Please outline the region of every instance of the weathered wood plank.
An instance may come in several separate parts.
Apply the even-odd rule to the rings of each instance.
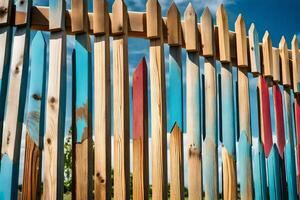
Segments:
[[[259,41],[259,37],[256,29],[254,24],[252,23],[248,32],[249,42],[250,61],[251,65],[251,71],[253,74],[257,74],[261,73],[261,61]]]
[[[129,88],[128,65],[128,50],[127,23],[127,9],[125,3],[121,0],[116,0],[113,5],[113,19],[112,23],[114,24],[113,29],[115,34],[121,34],[113,37],[113,83],[114,87],[113,89],[114,123],[114,170],[114,198],[119,199],[129,199],[129,156]]]
[[[200,79],[199,58],[197,52],[192,52],[187,54],[186,63],[186,99],[186,114],[187,126],[188,148],[188,161],[189,199],[202,199],[202,175],[201,150],[200,119]],[[208,183],[206,191],[210,190],[210,186]]]
[[[210,11],[208,7],[206,7],[203,12],[203,13],[201,17],[201,39],[203,56],[206,57],[214,56],[215,52],[214,38],[214,32],[212,16]]]
[[[279,50],[278,48],[277,48],[273,48],[272,51],[272,56],[273,62],[272,60],[273,66],[273,82],[278,83],[282,82],[281,81],[280,63]]]
[[[218,8],[216,14],[216,18],[218,29],[218,33],[219,51],[220,61],[223,62],[229,62],[231,61],[230,52],[230,45],[228,24],[228,20],[227,13],[225,9],[223,4],[221,4]]]
[[[73,181],[74,181],[72,185],[73,189],[72,197],[75,199],[90,199],[92,196],[92,179],[92,156],[92,138],[91,115],[90,111],[91,107],[91,92],[92,86],[90,80],[92,80],[91,55],[91,50],[90,37],[85,33],[75,35],[75,49],[74,55],[75,57],[73,65],[73,105],[73,118],[74,122],[72,126],[72,130],[73,172]]]
[[[173,200],[183,200],[184,198],[184,185],[183,180],[184,182],[183,169],[183,139],[181,130],[178,126],[176,122],[175,124],[170,135],[170,164],[171,170],[170,191],[170,198]]]
[[[185,29],[190,31],[185,31],[185,40],[189,41],[187,45],[186,72],[186,115],[187,125],[188,147],[188,165],[189,195],[189,199],[202,199],[202,180],[201,157],[201,150],[200,115],[200,75],[199,60],[196,41],[198,41],[198,36],[196,30],[197,19],[195,11],[191,4],[189,4],[186,9],[185,14]],[[189,37],[195,39],[186,39]]]
[[[248,69],[248,49],[247,44],[246,29],[245,22],[241,14],[240,14],[237,19],[235,23],[236,40],[237,58],[237,65],[240,67],[247,67]]]
[[[199,49],[199,41],[197,23],[197,16],[195,11],[191,3],[189,3],[186,9],[184,14],[185,24],[185,40],[186,50],[190,52],[197,52]]]
[[[88,30],[88,15],[87,0],[72,0],[71,9],[71,16],[73,20],[71,22],[71,28],[73,33],[87,32]]]
[[[279,46],[280,55],[281,61],[281,66],[282,80],[282,84],[285,86],[291,86],[291,82],[289,60],[287,44],[285,39],[284,36],[283,36],[280,41]]]
[[[163,43],[162,28],[161,11],[160,6],[157,0],[148,0],[146,9],[147,13],[147,36],[151,38],[150,41],[150,77],[151,99],[151,113],[152,117],[151,121],[152,133],[152,157],[153,155],[152,164],[152,170],[153,178],[152,176],[153,190],[153,199],[167,199],[167,150],[166,127],[166,96],[165,75],[164,52]]]
[[[25,149],[24,169],[23,176],[22,195],[22,199],[39,199],[41,194],[41,186],[42,152],[42,148],[44,131],[45,103],[46,69],[46,43],[43,36],[42,32],[37,32],[32,42],[30,55],[31,57],[30,69],[29,92],[27,101],[26,124],[27,129]]]
[[[12,41],[12,27],[8,26],[5,27],[0,27],[0,43],[3,44],[0,48],[0,148],[2,145],[3,123],[4,118],[6,101],[7,95],[8,80],[9,76],[10,61]],[[1,153],[1,147],[0,149],[0,155]]]
[[[17,26],[19,26],[26,25],[29,21],[30,23],[31,13],[32,0],[16,0],[15,3],[15,11],[21,14],[20,15],[15,16],[15,23],[13,23]],[[23,17],[18,17],[21,15]]]
[[[7,95],[6,110],[4,118],[3,134],[2,139],[2,148],[1,153],[2,157],[1,161],[0,186],[0,198],[7,199],[16,199],[17,197],[18,175],[20,146],[22,130],[22,125],[24,118],[24,112],[28,72],[29,52],[29,47],[30,33],[27,27],[17,28],[14,37],[14,41],[12,51],[12,59],[10,67],[10,71]],[[6,182],[7,177],[11,181]],[[6,178],[3,178],[4,175]]]
[[[292,69],[293,81],[293,91],[296,93],[300,93],[300,56],[298,44],[298,40],[296,36],[296,34],[293,38],[292,43],[292,62],[293,66]]]
[[[272,42],[271,37],[268,31],[266,31],[263,37],[262,43],[262,47],[263,63],[263,68],[262,72],[265,77],[273,77],[272,66],[273,65],[272,61]]]
[[[109,27],[109,23],[108,5],[107,0],[93,0],[93,9],[94,7],[93,16],[93,33],[96,35],[101,34],[105,34],[109,32],[108,25]]]
[[[63,147],[64,143],[65,110],[66,100],[66,36],[64,32],[60,31],[61,32],[51,33],[50,37],[49,60],[49,71],[47,99],[46,114],[46,129],[44,147],[45,156],[44,169],[43,199],[52,200],[63,198],[63,172],[64,168],[62,164],[64,159]]]
[[[168,44],[171,46],[181,46],[182,44],[182,37],[181,20],[180,13],[175,3],[176,2],[172,2],[167,14],[167,21],[168,39]]]
[[[99,30],[99,34],[104,31],[103,35],[96,34],[94,40],[94,56],[94,67],[94,80],[93,102],[99,102],[94,104],[94,117],[93,122],[94,122],[95,146],[95,162],[94,160],[95,167],[94,171],[95,175],[94,182],[94,190],[95,199],[111,199],[111,125],[111,107],[110,66],[110,54],[109,27],[109,23],[104,23],[109,19],[107,8],[106,1],[94,1],[94,17],[101,16],[101,19],[97,20],[98,25],[94,24],[99,28],[95,28],[95,31]],[[104,16],[103,13],[107,13]]]
[[[148,199],[149,181],[149,174],[148,169],[149,165],[148,150],[148,102],[147,79],[147,67],[145,58],[143,58],[136,69],[133,76],[133,139],[133,200],[139,200]]]

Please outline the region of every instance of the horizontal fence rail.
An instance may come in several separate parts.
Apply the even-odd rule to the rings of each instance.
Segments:
[[[267,30],[260,42],[256,28],[252,23],[248,31],[241,14],[235,21],[235,30],[230,32],[226,8],[221,4],[216,11],[216,26],[208,7],[199,17],[191,2],[182,15],[173,1],[165,17],[163,17],[158,0],[148,0],[145,6],[146,12],[128,11],[124,0],[115,0],[110,14],[106,0],[93,0],[93,13],[88,13],[88,0],[71,0],[71,10],[66,10],[65,0],[49,0],[49,7],[32,6],[32,0],[3,0],[0,4],[0,185],[0,200],[21,199],[62,199],[67,198],[63,191],[70,191],[73,199],[168,199],[179,200],[186,199],[246,199],[298,199],[300,194],[300,57],[298,38],[294,35],[290,50],[284,35],[277,47],[273,47],[271,35]],[[129,67],[129,38],[139,38],[149,41],[148,49],[149,57],[143,57],[132,73]],[[66,107],[69,103],[72,108],[70,134],[65,139]],[[68,86],[68,64],[72,66],[71,82]],[[73,35],[74,47],[70,47],[68,35]],[[71,102],[67,102],[69,89]],[[23,143],[26,150],[20,151]],[[49,32],[49,37],[45,37],[45,32]],[[18,175],[21,168],[22,176]]]

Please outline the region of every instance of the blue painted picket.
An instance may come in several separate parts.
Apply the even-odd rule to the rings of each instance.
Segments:
[[[170,46],[169,53],[169,92],[168,90],[170,97],[169,95],[168,104],[169,116],[168,120],[171,125],[169,130],[168,131],[169,133],[173,129],[173,125],[174,126],[176,122],[182,132],[183,130],[183,99],[182,92],[183,94],[182,77],[182,73],[181,52],[181,48],[179,47],[174,46]]]

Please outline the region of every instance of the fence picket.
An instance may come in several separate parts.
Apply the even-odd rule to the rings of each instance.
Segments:
[[[168,11],[167,22],[168,29],[169,57],[169,91],[170,97],[168,102],[169,118],[168,120],[171,125],[167,131],[171,133],[170,138],[170,176],[170,196],[172,200],[179,199],[184,199],[183,192],[184,182],[183,175],[183,147],[182,143],[183,119],[183,98],[182,94],[183,90],[182,81],[182,72],[181,49],[181,27],[180,14],[177,8],[175,3],[173,2],[170,7]]]
[[[200,115],[200,75],[199,62],[197,42],[198,40],[198,31],[196,26],[197,22],[197,17],[194,9],[191,3],[187,7],[184,14],[185,22],[185,35],[187,55],[186,62],[186,114],[187,126],[188,148],[188,169],[189,191],[189,199],[202,199],[202,187],[201,150]],[[192,39],[188,39],[189,36]]]
[[[61,0],[49,0],[50,12],[49,11],[50,20],[50,27],[49,58],[49,72],[48,81],[46,113],[46,128],[44,140],[44,157],[45,155],[44,170],[43,199],[50,200],[62,199],[64,187],[63,182],[64,174],[64,134],[65,128],[66,84],[66,44],[65,21],[65,1]]]
[[[26,96],[28,71],[29,55],[30,29],[29,23],[26,24],[30,19],[30,10],[32,2],[33,1],[29,0],[22,3],[18,1],[15,6],[17,11],[22,10],[26,17],[24,18],[25,22],[25,26],[17,26],[14,37],[10,67],[10,71],[8,84],[6,108],[5,109],[1,151],[0,188],[0,199],[17,199],[18,194],[17,190],[18,186],[18,176],[20,153],[20,148],[23,126]]]
[[[95,153],[94,160],[95,170],[94,187],[95,199],[111,199],[111,127],[111,105],[110,68],[110,52],[109,29],[109,23],[106,22],[109,20],[107,0],[94,0],[94,33],[96,34],[94,40],[94,80],[93,102],[99,102],[94,104],[94,118],[93,123],[94,121],[95,147]]]
[[[113,11],[112,30],[114,35],[113,40],[113,91],[114,129],[114,194],[114,198],[119,199],[129,199],[130,194],[129,193],[129,149],[129,88],[128,65],[128,38],[127,33],[128,29],[127,22],[128,19],[127,8],[123,0],[116,0],[113,5]]]
[[[147,71],[147,67],[146,63],[145,58],[143,58],[136,69],[133,76],[133,200],[139,200],[148,199],[149,181],[148,167],[149,163],[148,152],[148,110]]]
[[[286,40],[283,36],[279,44],[281,63],[282,80],[283,86],[283,93],[282,91],[284,106],[283,104],[284,110],[283,108],[284,113],[285,145],[285,158],[286,178],[288,190],[288,199],[296,199],[297,197],[296,177],[294,143],[293,139],[292,126],[292,122],[291,99],[291,93],[290,74],[288,52]]]
[[[90,39],[87,30],[87,0],[72,0],[72,6],[71,15],[76,16],[72,22],[72,32],[75,32],[75,49],[73,55],[75,56],[73,66],[73,108],[72,140],[73,164],[72,168],[73,172],[73,182],[72,186],[73,190],[72,195],[73,199],[91,199],[92,195],[92,187],[89,186],[92,184],[92,118],[91,114],[92,104],[91,100],[92,94],[91,90],[92,86],[90,80],[92,80],[91,53],[91,48]]]
[[[152,149],[152,189],[153,193],[152,198],[155,199],[167,199],[168,184],[167,181],[167,147],[166,124],[166,102],[165,69],[164,56],[162,24],[161,13],[161,8],[159,2],[156,0],[148,0],[146,7],[147,31],[147,37],[150,38],[150,50],[149,54],[150,58],[150,69],[151,107],[151,111]]]
[[[30,199],[35,200],[40,198],[41,194],[41,181],[42,159],[42,148],[44,131],[45,115],[45,108],[46,64],[46,43],[43,35],[40,31],[36,33],[31,45],[32,48],[30,53],[31,59],[30,68],[29,93],[27,99],[26,125],[27,129],[25,149],[24,170],[23,176],[22,195],[22,199]]]

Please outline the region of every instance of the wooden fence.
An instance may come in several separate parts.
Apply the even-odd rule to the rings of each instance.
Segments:
[[[75,45],[73,53],[72,96],[72,198],[77,199],[129,199],[149,199],[150,179],[152,184],[152,199],[167,199],[169,191],[171,199],[185,199],[184,185],[188,186],[188,199],[294,199],[299,197],[300,189],[300,54],[296,35],[291,43],[291,51],[287,46],[287,42],[283,36],[277,48],[273,47],[270,34],[266,32],[260,44],[254,23],[247,32],[242,15],[236,19],[235,32],[229,31],[227,14],[223,4],[217,9],[215,26],[208,7],[199,18],[192,5],[188,4],[182,20],[175,3],[171,4],[166,17],[161,17],[161,8],[157,0],[148,0],[145,12],[128,12],[124,0],[115,0],[110,14],[106,0],[93,0],[94,13],[87,12],[87,0],[72,0],[72,10],[65,10],[65,0],[49,0],[49,7],[32,6],[31,0],[0,0],[0,140],[1,152],[0,175],[0,200],[18,199],[20,148],[24,126],[26,140],[22,192],[19,199],[63,199],[64,185],[64,137],[66,110],[66,54],[66,34],[75,35]],[[144,58],[134,72],[132,89],[133,137],[133,193],[130,187],[130,126],[128,50],[128,37],[149,39],[149,69]],[[170,98],[166,103],[165,44],[169,45],[169,64]],[[167,151],[167,131],[170,132],[170,178],[168,182]],[[183,126],[186,122],[187,146],[183,146]],[[41,31],[50,31],[49,47]],[[204,57],[204,71],[201,77],[199,57]],[[171,131],[167,130],[167,107],[169,114],[168,121],[173,124]],[[182,63],[182,48],[186,49],[186,64]],[[114,135],[113,152],[111,156],[111,131]],[[31,43],[30,35],[31,30],[38,30]],[[151,106],[151,124],[148,125],[148,110]],[[233,69],[237,69],[237,82],[233,78]],[[150,94],[147,85],[148,70],[150,79]],[[149,163],[149,148],[152,153],[152,164]],[[111,181],[112,158],[114,177]],[[188,161],[187,166],[183,165],[185,155]],[[186,69],[186,78],[182,72],[183,65]],[[185,95],[183,80],[187,80]],[[188,176],[188,183],[184,184],[184,176]],[[186,121],[183,116],[186,105]],[[89,37],[95,38],[92,45]],[[153,177],[148,177],[151,168]],[[153,143],[148,144],[149,135]],[[95,56],[92,61],[92,48]],[[112,55],[112,68],[109,60]],[[217,70],[218,60],[221,67]],[[221,173],[217,168],[222,165]],[[151,99],[148,107],[148,95]],[[182,99],[186,95],[186,104]],[[188,153],[184,155],[184,147]],[[188,174],[184,174],[186,167]]]

